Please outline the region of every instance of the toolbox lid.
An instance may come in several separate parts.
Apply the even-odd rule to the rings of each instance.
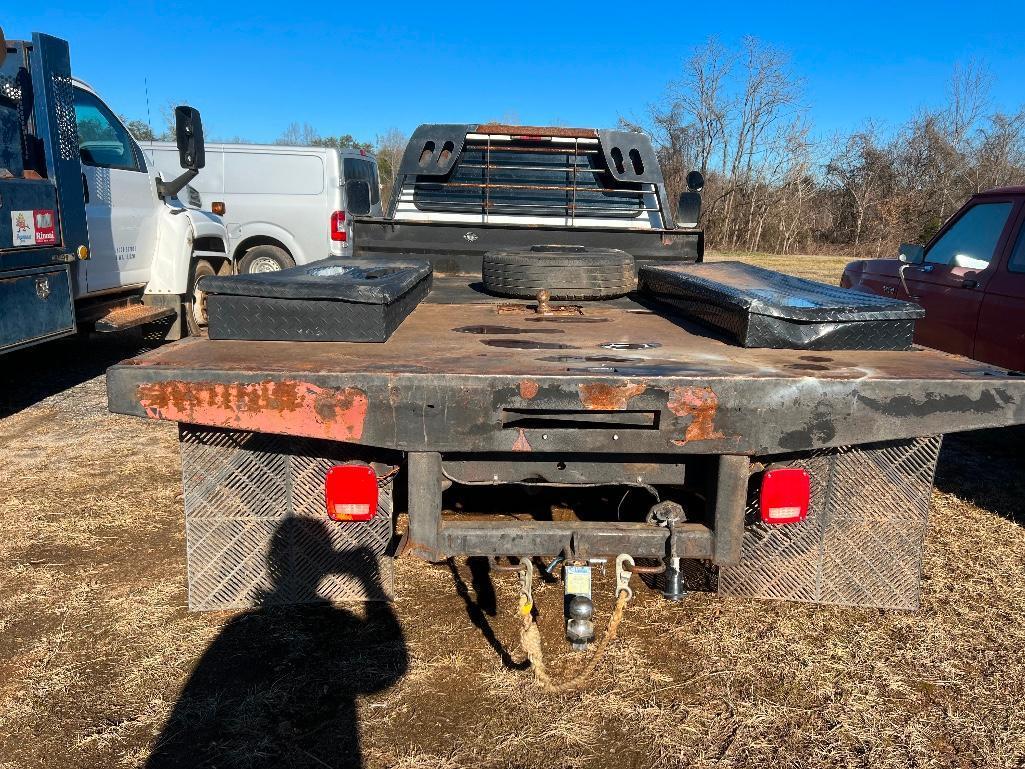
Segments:
[[[685,294],[692,301],[703,301],[720,306],[734,307],[753,315],[760,315],[801,322],[833,322],[914,319],[924,317],[924,309],[913,303],[866,293],[788,275],[741,262],[718,262],[714,263],[653,265],[640,267],[639,286],[642,291],[656,295],[664,292],[669,285],[674,296]]]
[[[423,260],[397,260],[391,261],[332,258],[278,271],[229,276],[206,276],[199,281],[199,288],[208,294],[266,298],[310,300],[330,300],[366,304],[391,304],[433,273],[430,263]]]

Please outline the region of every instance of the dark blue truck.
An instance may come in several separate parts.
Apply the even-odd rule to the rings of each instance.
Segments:
[[[36,33],[31,42],[4,41],[0,32],[0,352],[76,333],[72,263],[88,254],[88,239],[76,126],[72,104],[72,86],[68,48],[65,42]]]
[[[161,178],[121,120],[88,85],[72,77],[68,43],[38,32],[28,41],[5,41],[0,31],[0,353],[75,333],[79,329],[114,331],[159,321],[167,339],[201,331],[205,321],[205,303],[197,286],[199,277],[233,271],[224,225],[219,217],[184,203],[178,196],[204,165],[203,133],[199,113],[191,107],[176,107],[176,137],[183,174],[166,182]]]

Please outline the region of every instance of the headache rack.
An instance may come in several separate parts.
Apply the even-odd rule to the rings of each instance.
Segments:
[[[490,217],[515,215],[561,219],[563,225],[572,226],[580,219],[614,219],[628,221],[643,217],[651,219],[651,227],[672,227],[666,215],[664,183],[647,136],[640,134],[594,130],[505,126],[466,126],[465,132],[446,140],[456,126],[423,126],[411,140],[402,164],[402,181],[396,188],[391,209],[415,207],[418,211],[480,215],[482,223],[488,223]],[[627,141],[606,143],[605,137],[625,137]],[[422,136],[424,128],[442,136]]]

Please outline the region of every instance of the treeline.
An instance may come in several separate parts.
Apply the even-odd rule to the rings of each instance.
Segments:
[[[749,37],[735,50],[711,39],[685,61],[681,77],[669,85],[663,102],[652,106],[643,122],[624,124],[651,133],[673,198],[684,186],[685,173],[696,167],[706,176],[702,222],[709,248],[793,253],[836,250],[869,256],[890,255],[901,241],[923,242],[974,192],[996,186],[1025,183],[1025,104],[1011,115],[990,108],[990,75],[976,63],[956,68],[940,106],[922,110],[905,124],[889,129],[873,122],[849,134],[824,138],[816,135],[803,99],[802,83],[784,53]]]
[[[824,137],[816,133],[804,98],[803,83],[785,53],[750,37],[731,49],[713,38],[692,52],[659,104],[651,105],[644,120],[620,122],[627,127],[652,135],[673,200],[684,187],[687,171],[699,168],[706,178],[702,222],[709,248],[790,253],[833,251],[869,256],[891,256],[901,241],[925,242],[971,194],[991,187],[1025,183],[1025,104],[1009,115],[993,108],[990,99],[991,77],[976,62],[954,68],[946,94],[936,94],[937,107],[923,108],[903,125],[891,126],[871,122],[850,133]],[[280,144],[366,149],[378,158],[384,195],[387,201],[407,138],[395,128],[371,141],[359,141],[350,135],[324,136],[308,123],[293,123],[275,140]],[[136,137],[171,139],[172,109],[162,109],[166,130],[158,138],[144,121],[127,122]]]

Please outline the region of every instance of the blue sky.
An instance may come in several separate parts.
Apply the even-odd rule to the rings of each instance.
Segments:
[[[732,46],[749,33],[790,53],[794,70],[805,79],[805,100],[818,135],[857,128],[870,116],[896,126],[922,106],[940,102],[953,65],[974,58],[985,61],[995,79],[993,102],[1007,110],[1025,102],[1025,3],[824,3],[789,5],[780,2],[568,3],[384,3],[223,1],[215,2],[49,0],[7,8],[0,19],[7,37],[17,40],[39,30],[69,39],[75,75],[91,83],[117,112],[145,120],[147,79],[154,126],[160,126],[160,106],[182,99],[202,109],[208,138],[241,135],[256,141],[273,141],[291,121],[310,122],[323,134],[350,134],[365,140],[394,127],[408,133],[420,122],[462,122],[514,118],[524,123],[609,126],[621,116],[643,118],[647,104],[658,99],[690,50],[711,35]]]

